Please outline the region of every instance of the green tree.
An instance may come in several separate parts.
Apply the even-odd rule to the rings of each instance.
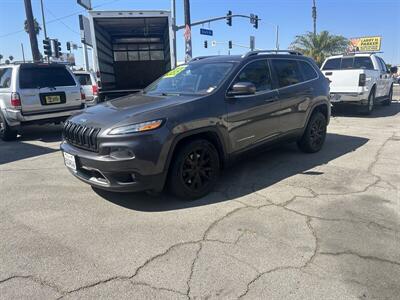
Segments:
[[[34,26],[35,34],[38,35],[42,29],[40,26],[40,25],[37,21],[35,17],[34,22]],[[28,27],[28,23],[26,19],[25,21],[24,24],[24,29],[26,33],[29,33]]]
[[[323,31],[315,35],[311,32],[307,32],[306,34],[296,36],[295,40],[294,40],[290,46],[291,49],[298,51],[306,55],[312,57],[316,61],[319,66],[322,64],[326,57],[335,54],[344,52],[347,48],[349,44],[349,40],[343,36],[330,34],[328,31]]]
[[[1,53],[0,56],[0,64],[2,59],[3,59],[3,55]]]
[[[14,59],[15,58],[11,55],[9,56],[9,60],[12,62]]]

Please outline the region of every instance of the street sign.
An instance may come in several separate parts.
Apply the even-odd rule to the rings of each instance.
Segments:
[[[91,10],[92,8],[91,4],[91,0],[77,0],[77,3],[81,6],[88,10]]]
[[[210,29],[200,28],[200,34],[203,35],[213,36],[213,30]]]

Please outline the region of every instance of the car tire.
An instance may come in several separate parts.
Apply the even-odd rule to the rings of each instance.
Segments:
[[[199,139],[190,142],[179,148],[178,151],[174,157],[170,170],[168,180],[168,186],[173,195],[185,200],[194,200],[202,197],[211,192],[217,181],[220,170],[220,162],[218,152],[212,143],[203,139]]]
[[[362,106],[361,111],[362,114],[365,115],[370,115],[372,112],[374,108],[375,100],[375,89],[374,87],[371,91],[366,105]]]
[[[382,102],[382,105],[386,106],[390,106],[392,101],[393,95],[393,85],[392,85],[389,92],[388,97],[387,99]]]
[[[0,139],[4,141],[11,141],[16,139],[17,137],[17,131],[11,128],[7,123],[3,115],[0,112]]]
[[[297,143],[300,150],[306,153],[314,153],[320,151],[324,143],[326,138],[327,126],[327,121],[325,116],[320,112],[313,113],[301,138]]]

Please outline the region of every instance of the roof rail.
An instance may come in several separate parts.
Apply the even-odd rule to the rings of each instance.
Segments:
[[[273,54],[286,53],[291,55],[295,55],[302,56],[303,54],[297,51],[293,50],[255,50],[257,51],[252,51],[248,52],[242,56],[244,58],[249,57],[254,55],[263,54]]]
[[[190,62],[197,61],[208,58],[216,57],[218,55],[212,55],[210,56],[201,56],[195,57],[190,60]]]

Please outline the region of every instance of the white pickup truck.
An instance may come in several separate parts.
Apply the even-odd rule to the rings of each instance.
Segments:
[[[371,113],[376,103],[381,103],[384,105],[390,105],[392,100],[393,90],[393,79],[390,73],[398,70],[389,70],[382,58],[373,53],[353,53],[349,54],[332,56],[326,59],[321,68],[322,72],[330,82],[331,100],[332,105],[340,103],[359,105],[363,113],[367,114]]]

